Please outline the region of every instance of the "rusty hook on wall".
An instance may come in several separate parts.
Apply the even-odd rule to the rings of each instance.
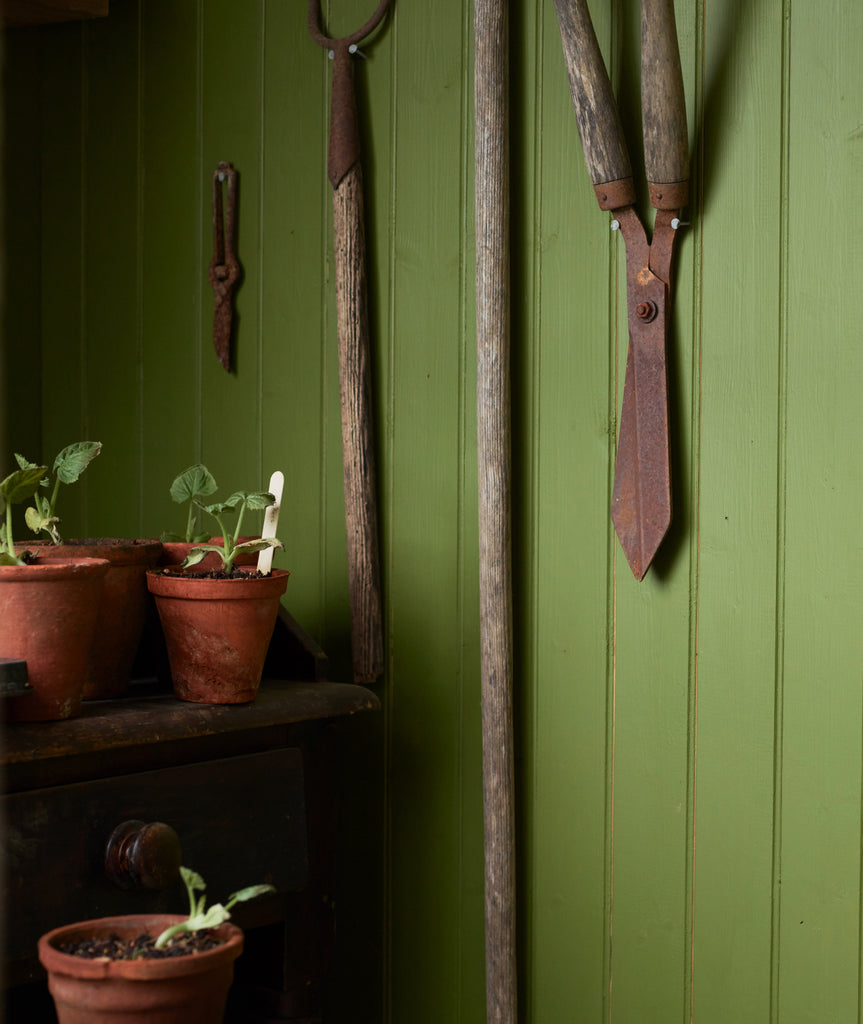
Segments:
[[[213,336],[215,350],[221,364],[226,371],[231,370],[231,357],[230,346],[233,323],[233,294],[241,275],[241,268],[237,259],[236,242],[237,172],[229,162],[220,162],[212,178],[214,252],[208,271],[208,279],[214,291],[214,309]],[[223,191],[227,194],[223,203]]]

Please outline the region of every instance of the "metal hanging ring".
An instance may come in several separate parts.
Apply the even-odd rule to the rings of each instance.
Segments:
[[[376,10],[369,20],[359,29],[353,33],[340,39],[329,38],[324,34],[321,24],[320,0],[309,0],[308,17],[309,30],[314,40],[324,48],[331,48],[337,44],[350,45],[358,43],[368,36],[381,22],[389,7],[391,0],[381,0]]]

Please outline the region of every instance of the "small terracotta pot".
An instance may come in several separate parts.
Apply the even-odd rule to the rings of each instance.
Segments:
[[[277,618],[280,599],[286,588],[289,574],[286,570],[273,570],[269,576],[226,579],[210,579],[192,574],[170,576],[151,571],[147,573],[147,584],[155,600],[165,638],[174,692],[182,700],[214,704],[245,703],[254,700],[257,693],[269,644]]]
[[[154,539],[101,539],[73,540],[57,548],[67,557],[87,557],[106,558],[110,563],[99,607],[97,640],[91,651],[88,679],[84,688],[84,699],[102,699],[116,697],[123,693],[129,684],[131,670],[144,627],[148,605],[145,572],[157,564],[162,548],[161,542]]]
[[[119,961],[92,960],[60,952],[56,947],[62,943],[115,934],[122,939],[133,938],[143,933],[155,936],[172,924],[184,919],[178,915],[131,915],[82,922],[55,929],[40,938],[38,946],[39,959],[48,972],[48,986],[54,1001],[59,1024],[116,1024],[121,1021],[140,1021],[147,1024],[220,1024],[233,975],[234,962],[243,949],[243,932],[229,921],[217,928],[217,935],[225,941],[219,946],[206,952],[153,960],[143,959]]]
[[[5,704],[7,717],[13,721],[40,721],[65,719],[79,713],[85,684],[101,594],[109,568],[108,560],[89,558],[56,558],[39,555],[32,565],[0,567],[0,656],[25,659],[32,692],[24,696],[10,697]]]

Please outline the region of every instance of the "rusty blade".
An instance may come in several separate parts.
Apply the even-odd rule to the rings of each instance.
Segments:
[[[670,478],[667,386],[664,313],[658,314],[651,325],[638,325],[630,333],[612,501],[611,516],[624,553],[636,580],[642,580],[671,523],[672,512]]]
[[[627,246],[628,305],[629,342],[611,509],[612,521],[631,570],[638,581],[643,579],[670,525],[672,516],[669,445],[668,398],[666,355],[666,312],[669,285],[650,270],[650,253],[642,225],[631,208],[616,212]],[[663,234],[659,244],[664,248],[666,240]]]

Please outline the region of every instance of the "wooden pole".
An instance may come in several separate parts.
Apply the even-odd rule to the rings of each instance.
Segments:
[[[511,549],[511,470],[509,345],[509,202],[508,19],[507,0],[474,0],[475,76],[475,159],[479,566],[481,629],[481,687],[483,759],[487,1021],[491,1024],[513,1024],[517,1020],[513,719],[513,687]]]
[[[325,35],[321,23],[320,0],[308,0],[308,26],[313,39],[330,53],[334,66],[328,149],[328,176],[333,188],[334,228],[344,486],[353,669],[354,683],[373,683],[383,671],[383,619],[379,561],[371,383],[372,379],[368,317],[362,168],[359,129],[352,63],[358,45],[382,22],[391,0],[380,0],[371,18],[355,32],[338,40]]]

